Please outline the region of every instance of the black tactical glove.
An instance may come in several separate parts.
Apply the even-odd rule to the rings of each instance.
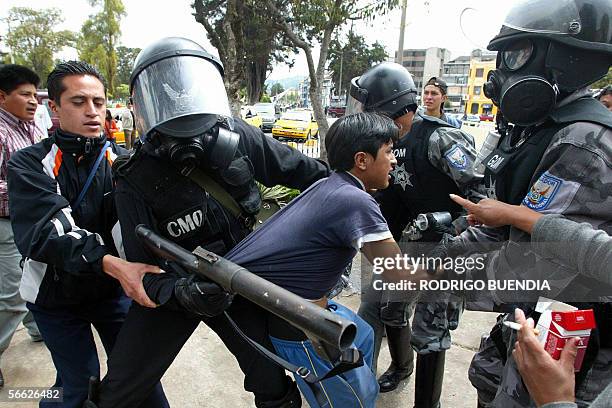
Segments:
[[[445,234],[455,235],[455,231],[452,224],[443,221],[436,218],[433,213],[428,213],[426,216],[428,221],[429,229],[437,234],[441,237]],[[450,217],[450,214],[447,216]]]
[[[442,239],[427,253],[427,257],[433,259],[437,259],[442,260],[442,264],[444,261],[447,257],[453,257],[457,255],[452,250],[455,241],[453,235],[444,233],[442,236]],[[441,271],[436,269],[432,266],[427,268],[427,272],[432,275],[436,274]]]
[[[188,278],[182,278],[176,281],[174,289],[174,293],[177,300],[180,305],[190,312],[206,317],[213,317],[220,314],[231,305],[233,295],[223,290],[220,286],[213,282],[200,280],[194,274]]]

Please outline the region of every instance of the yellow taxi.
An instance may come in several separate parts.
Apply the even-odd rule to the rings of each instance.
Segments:
[[[124,146],[124,148],[126,144],[125,141],[125,135],[122,129],[121,131],[117,131],[113,132],[113,138],[115,139],[115,143],[118,145]],[[136,140],[138,139],[139,135],[137,131],[136,132],[135,130],[136,134],[134,138]]]
[[[262,130],[263,124],[263,119],[254,108],[255,107],[246,105],[241,107],[241,116],[245,121],[247,123]]]
[[[117,145],[125,146],[125,136],[123,130],[119,131],[113,132],[113,137]]]
[[[272,129],[272,134],[274,138],[281,138],[303,140],[307,140],[318,136],[318,125],[311,110],[291,110],[283,113],[280,119],[276,121]]]

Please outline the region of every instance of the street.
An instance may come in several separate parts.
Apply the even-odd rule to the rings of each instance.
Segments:
[[[185,346],[163,378],[164,391],[173,407],[253,407],[252,396],[243,390],[243,377],[236,362],[215,334],[202,323]],[[488,332],[495,321],[496,313],[465,312],[459,327],[453,334],[453,346],[447,353],[442,404],[447,407],[462,408],[474,407],[476,403],[476,392],[467,379],[467,372],[471,359],[479,344],[481,335]],[[55,372],[50,355],[44,344],[31,342],[24,327],[20,326],[3,358],[2,369],[7,383],[0,391],[0,401],[6,401],[9,390],[18,387],[48,387],[54,383]],[[414,393],[414,375],[408,381],[404,381],[399,390],[386,394],[381,394],[377,406],[383,408],[411,406]],[[488,122],[473,126],[463,126],[464,130],[473,135],[478,148],[493,125]],[[338,300],[354,310],[358,310],[360,299],[359,290],[344,291]],[[390,357],[384,340],[378,365],[378,375],[384,372],[390,362]],[[0,402],[0,407],[37,407],[37,402],[26,402],[18,403]],[[311,140],[306,143],[288,143],[299,149],[316,149],[319,141]],[[103,376],[106,369],[106,357],[99,339],[96,335]],[[359,265],[357,256],[352,277],[354,287],[359,289]],[[330,125],[335,119],[328,118]]]
[[[484,121],[474,125],[464,123],[461,129],[474,137],[476,149],[479,150],[489,131],[495,130],[495,122]],[[311,139],[301,143],[291,142],[287,141],[285,143],[305,154],[310,157],[319,157],[319,140],[315,139]],[[330,127],[338,118],[327,117],[328,123]],[[269,136],[272,137],[271,131],[270,133],[265,133]]]

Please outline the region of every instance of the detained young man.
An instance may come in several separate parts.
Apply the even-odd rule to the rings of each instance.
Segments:
[[[354,346],[363,353],[365,365],[323,381],[321,385],[330,406],[353,407],[374,407],[378,391],[378,384],[371,368],[373,352],[373,331],[367,323],[348,308],[327,299],[326,295],[334,286],[345,268],[360,250],[371,262],[378,257],[394,257],[400,253],[377,203],[368,191],[387,188],[389,181],[389,174],[396,162],[392,149],[398,134],[398,128],[391,119],[375,113],[361,113],[341,118],[331,126],[326,138],[326,145],[330,165],[335,171],[331,176],[314,184],[295,199],[227,254],[227,258],[256,274],[357,324],[357,333]],[[315,373],[325,372],[332,368],[331,363],[318,357],[312,345],[303,333],[282,320],[271,316],[268,327],[277,354],[296,365],[305,366]],[[312,408],[320,406],[306,382],[296,376],[297,384]],[[385,271],[389,280],[414,279],[420,277],[395,270]]]

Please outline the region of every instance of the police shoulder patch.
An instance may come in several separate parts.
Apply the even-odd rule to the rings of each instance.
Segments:
[[[468,159],[465,153],[457,143],[444,155],[446,159],[452,167],[461,170],[465,170],[468,166]]]
[[[546,210],[563,184],[563,180],[554,176],[547,172],[544,172],[532,187],[523,200],[522,204],[527,207],[536,211]]]

